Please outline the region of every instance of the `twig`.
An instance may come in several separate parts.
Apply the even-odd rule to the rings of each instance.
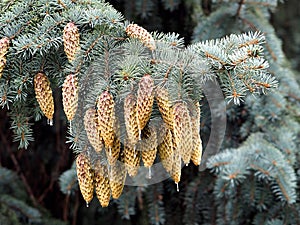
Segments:
[[[10,147],[10,145],[7,141],[7,139],[4,135],[1,129],[0,132],[1,139],[3,143],[6,147],[10,157],[16,169],[16,171],[19,175],[21,179],[22,180],[27,192],[28,192],[29,196],[31,199],[34,205],[34,206],[38,206],[37,201],[29,184],[25,176],[22,171],[18,161],[12,151]]]

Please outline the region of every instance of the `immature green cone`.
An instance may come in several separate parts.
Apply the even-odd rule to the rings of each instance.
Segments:
[[[69,121],[73,120],[74,117],[78,106],[78,80],[77,76],[73,74],[69,74],[65,79],[62,88],[62,94],[63,108],[65,113],[68,120]]]
[[[111,194],[110,189],[109,179],[107,166],[103,165],[100,164],[100,161],[98,161],[94,171],[94,179],[95,189],[96,195],[102,207],[106,207],[109,205],[110,199]]]
[[[109,149],[113,147],[115,138],[115,108],[114,110],[115,104],[113,98],[113,96],[107,91],[105,91],[101,93],[101,94],[98,98],[96,103],[97,113],[97,125],[100,132],[100,134],[103,139],[105,146],[106,149]]]
[[[155,42],[151,34],[145,29],[141,27],[136,24],[129,24],[126,28],[126,32],[129,37],[136,38],[140,40],[143,44],[151,50],[155,50],[156,46],[155,47]]]
[[[2,77],[2,73],[6,64],[6,56],[5,56],[8,51],[10,41],[9,40],[7,37],[3,37],[5,38],[0,39],[0,78]]]
[[[193,112],[191,118],[192,126],[193,144],[193,148],[192,152],[191,159],[194,164],[194,165],[199,166],[201,162],[202,154],[202,141],[200,135],[200,118],[201,116],[200,105],[198,101],[195,105],[194,110],[195,108],[195,112]]]
[[[112,164],[110,168],[109,179],[110,187],[112,196],[114,199],[118,199],[122,193],[124,187],[126,176],[126,172],[124,163],[120,161],[117,161],[113,166]]]
[[[172,133],[170,129],[167,129],[163,139],[158,148],[160,159],[163,165],[167,172],[171,173],[172,169],[174,156],[173,153],[173,140]]]
[[[138,142],[139,138],[139,132],[136,114],[137,110],[136,109],[136,97],[132,94],[128,94],[130,95],[127,95],[124,101],[124,118],[126,130],[127,135],[129,143],[133,146]]]
[[[44,114],[48,119],[48,122],[51,126],[53,123],[54,105],[54,101],[52,93],[52,90],[50,86],[50,82],[45,74],[41,73],[36,74],[34,78],[34,87],[36,98],[38,102],[40,107]]]
[[[79,42],[80,42],[79,36],[79,32],[77,27],[73,22],[69,22],[64,28],[63,34],[64,50],[66,54],[69,61],[73,61],[75,58],[76,53],[77,53],[80,48]]]
[[[76,166],[78,181],[80,190],[82,195],[88,206],[89,202],[93,199],[94,188],[93,179],[93,173],[91,169],[91,165],[90,162],[88,158],[84,153],[81,153],[77,156],[76,161]]]
[[[103,148],[104,147],[102,138],[101,137],[98,128],[97,130],[96,119],[96,110],[92,108],[90,108],[85,112],[84,119],[84,125],[87,136],[90,143],[94,149],[95,151],[99,153]]]
[[[193,149],[192,128],[191,120],[187,106],[184,102],[178,102],[180,103],[176,103],[173,107],[174,120],[173,127],[174,135],[174,139],[176,143],[177,148],[182,159],[185,164],[188,165],[190,161]]]
[[[140,151],[139,151],[129,144],[127,140],[125,140],[124,147],[124,152],[123,150],[124,157],[124,161],[125,167],[129,175],[129,176],[133,177],[137,175],[139,167],[140,161]]]
[[[155,91],[155,98],[160,112],[162,116],[163,120],[167,125],[167,126],[169,129],[173,129],[173,123],[174,119],[171,102],[169,98],[169,94],[167,89],[162,87],[157,87]]]
[[[156,157],[157,149],[157,134],[155,129],[153,128],[155,127],[150,127],[146,126],[144,130],[142,132],[142,139],[140,144],[140,148],[143,162],[145,167],[150,168],[153,164]]]
[[[141,132],[146,125],[150,118],[152,112],[152,108],[154,99],[153,92],[154,86],[154,82],[152,78],[149,74],[145,74],[142,78],[139,83],[138,91],[137,92],[138,96],[137,97],[137,106],[136,110],[137,110],[136,115],[138,124],[139,134],[141,134]]]

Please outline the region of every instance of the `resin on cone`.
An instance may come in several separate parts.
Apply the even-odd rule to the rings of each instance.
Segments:
[[[1,79],[4,68],[6,64],[6,55],[8,51],[10,41],[9,40],[7,37],[3,37],[5,38],[0,39],[0,77]]]
[[[34,88],[37,101],[38,102],[41,109],[44,114],[48,119],[48,122],[51,126],[53,123],[54,105],[54,101],[52,93],[52,90],[50,86],[50,82],[45,74],[41,73],[36,74],[34,78]]]
[[[69,22],[64,28],[63,32],[63,36],[64,50],[68,59],[70,62],[74,60],[76,54],[80,48],[79,42],[80,42],[79,32],[77,27],[73,22]]]
[[[150,118],[152,111],[153,103],[154,99],[153,92],[154,86],[154,82],[152,78],[149,74],[145,74],[141,79],[139,83],[137,94],[137,105],[136,114],[139,132],[139,137],[141,134],[141,132],[146,125]]]
[[[97,128],[96,121],[96,111],[94,108],[90,108],[85,112],[84,119],[84,125],[87,136],[90,143],[96,152],[101,152],[104,146],[103,143],[103,141]]]
[[[97,161],[95,166],[94,175],[94,179],[95,189],[96,195],[102,207],[106,207],[109,205],[111,193],[110,190],[109,178],[107,166],[106,165],[102,165],[101,166],[100,161]]]
[[[115,104],[113,98],[113,96],[107,91],[103,91],[99,97],[98,98],[96,103],[97,113],[97,125],[100,132],[101,138],[102,136],[105,146],[105,148],[108,149],[113,148],[115,137]]]
[[[76,164],[77,176],[80,190],[82,195],[88,206],[89,202],[93,199],[94,188],[93,177],[93,173],[92,171],[90,162],[88,158],[84,153],[81,153],[77,156],[76,160]]]
[[[129,37],[136,38],[140,40],[143,44],[151,50],[155,50],[156,46],[155,47],[155,42],[152,36],[147,30],[136,24],[129,24],[126,28],[126,32]]]
[[[62,88],[62,94],[63,108],[65,113],[68,120],[69,121],[73,120],[74,117],[78,106],[78,81],[77,76],[73,74],[69,74],[65,79]]]

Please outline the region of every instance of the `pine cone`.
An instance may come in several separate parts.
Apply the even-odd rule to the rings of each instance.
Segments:
[[[192,131],[192,127],[191,120],[188,109],[185,103],[181,102],[177,103],[173,106],[174,121],[173,125],[174,135],[174,139],[176,143],[177,148],[181,157],[186,165],[189,164],[193,148]]]
[[[76,161],[76,166],[78,181],[80,190],[82,195],[88,206],[89,202],[93,199],[94,186],[93,181],[93,174],[91,169],[91,165],[89,160],[85,154],[83,153],[81,153],[77,156]]]
[[[136,38],[140,40],[143,44],[151,50],[155,50],[156,46],[155,47],[155,42],[151,34],[145,29],[141,27],[136,24],[129,24],[126,28],[126,32],[129,37]]]
[[[64,28],[63,34],[64,50],[66,54],[68,59],[70,62],[74,60],[76,54],[80,48],[79,44],[80,40],[79,37],[79,33],[78,29],[74,23],[73,22],[69,22]]]
[[[63,104],[63,108],[68,120],[69,121],[70,121],[74,118],[78,105],[78,81],[77,76],[73,74],[69,74],[65,79],[62,88],[62,94],[63,100],[62,98]]]
[[[48,119],[48,123],[51,125],[53,124],[54,104],[54,100],[52,95],[52,91],[50,86],[50,82],[45,74],[41,73],[36,74],[34,78],[34,86],[36,98],[38,102],[40,107],[44,114]]]
[[[133,146],[138,142],[139,138],[139,132],[136,114],[136,97],[132,94],[128,94],[130,95],[127,95],[124,101],[124,116],[126,131],[129,143],[129,144]]]
[[[191,118],[192,126],[193,144],[193,148],[192,152],[191,159],[194,164],[194,165],[199,166],[201,162],[202,154],[202,143],[200,135],[200,115],[201,117],[200,105],[198,101],[193,108],[190,109],[195,109],[195,112],[193,112]]]
[[[159,152],[159,154],[162,164],[166,170],[167,172],[171,173],[172,169],[174,156],[173,153],[173,139],[171,130],[168,129],[165,134],[163,139],[158,148]]]
[[[87,110],[84,117],[84,125],[86,133],[90,143],[93,147],[95,151],[99,153],[103,148],[104,146],[98,129],[97,128],[95,120],[96,120],[96,110],[92,108],[91,108]]]
[[[113,148],[115,136],[115,131],[114,133],[115,127],[115,111],[114,106],[115,104],[112,96],[108,91],[104,91],[98,98],[96,103],[97,111],[97,123],[100,134],[103,139],[105,146],[106,149]]]
[[[142,132],[142,139],[140,144],[140,148],[143,162],[145,167],[146,167],[150,168],[153,164],[156,157],[157,149],[157,135],[156,130],[152,127],[150,127],[146,126],[144,130]]]
[[[141,152],[139,151],[133,147],[128,143],[128,140],[125,140],[124,145],[124,152],[123,150],[124,157],[124,161],[125,167],[129,175],[129,176],[133,177],[137,175],[139,167],[140,161]]]
[[[95,176],[94,177],[95,189],[96,195],[102,207],[106,207],[109,205],[111,193],[110,191],[110,187],[108,174],[108,170],[106,166],[100,164],[100,161],[98,161],[95,167],[95,171],[94,172]]]
[[[108,163],[110,164],[108,165],[114,165],[118,159],[119,157],[121,146],[120,139],[118,138],[121,138],[117,135],[114,140],[113,147],[108,149],[106,147],[105,149]]]
[[[169,129],[173,129],[173,123],[174,119],[171,102],[169,98],[168,90],[162,87],[157,87],[156,90],[156,96],[155,94],[157,104],[160,112],[162,116],[163,120],[167,125],[167,126]]]
[[[137,93],[138,94],[137,99],[137,120],[138,124],[139,134],[141,134],[141,132],[146,125],[150,118],[152,111],[153,102],[154,98],[153,93],[154,86],[154,82],[151,76],[147,74],[142,77],[139,83],[139,87]]]
[[[124,186],[126,177],[126,173],[125,166],[123,162],[118,161],[113,165],[111,165],[110,170],[110,174],[109,180],[112,196],[114,199],[118,199],[122,193]]]
[[[7,37],[3,37],[5,38],[0,39],[0,78],[2,77],[2,73],[6,64],[6,58],[5,56],[8,51],[10,41],[9,40]]]
[[[175,150],[174,153],[173,163],[171,172],[171,176],[175,183],[178,184],[180,182],[181,176],[181,158],[178,150]]]

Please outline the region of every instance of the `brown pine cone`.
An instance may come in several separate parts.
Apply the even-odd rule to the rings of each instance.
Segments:
[[[76,166],[78,181],[80,190],[82,195],[88,206],[89,202],[93,199],[94,188],[93,177],[93,173],[92,171],[90,162],[88,158],[84,153],[81,153],[77,156],[76,161]]]
[[[154,86],[154,82],[152,78],[149,74],[147,74],[143,76],[144,77],[140,80],[137,95],[138,93],[137,100],[137,109],[136,109],[139,134],[141,134],[141,132],[146,125],[150,118],[152,112],[152,108],[154,99],[153,92]]]
[[[113,148],[115,137],[115,108],[114,110],[115,104],[113,98],[113,96],[107,91],[105,91],[101,93],[101,94],[98,98],[96,103],[97,111],[97,125],[100,132],[100,134],[103,139],[105,146],[106,150],[107,149]]]
[[[78,105],[78,81],[77,76],[73,74],[69,74],[65,79],[62,88],[62,94],[63,108],[65,113],[68,120],[69,121],[70,121],[74,118]]]
[[[84,117],[84,124],[85,130],[87,134],[88,139],[90,143],[93,147],[96,152],[101,152],[104,146],[103,143],[103,141],[97,128],[96,121],[96,110],[92,108],[91,108],[87,110]]]
[[[50,86],[50,82],[45,74],[41,73],[36,74],[34,78],[34,86],[36,98],[42,111],[44,114],[48,119],[48,123],[51,125],[53,124],[54,104],[54,100],[52,94],[52,90]]]
[[[126,32],[129,37],[136,38],[140,40],[143,44],[151,50],[155,50],[156,46],[155,47],[155,42],[151,34],[145,29],[141,27],[136,24],[129,24],[126,28]]]
[[[95,167],[94,174],[95,174],[94,177],[95,189],[96,195],[102,207],[106,207],[109,205],[111,193],[110,188],[109,178],[107,166],[106,165],[102,165],[101,166],[100,161],[98,161]]]
[[[69,22],[64,28],[63,34],[64,50],[66,54],[68,59],[70,62],[74,60],[76,54],[80,48],[79,41],[80,43],[79,32],[77,27],[73,22]]]

